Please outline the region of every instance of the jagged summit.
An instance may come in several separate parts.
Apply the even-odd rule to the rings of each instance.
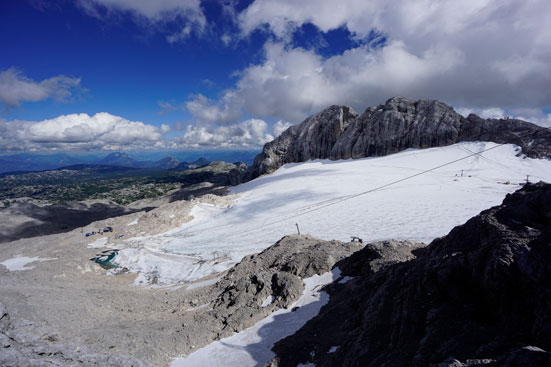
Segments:
[[[361,114],[356,113],[350,106],[331,106],[284,131],[279,137],[265,145],[262,152],[255,159],[254,164],[249,172],[250,178],[272,172],[285,163],[300,162],[312,159],[338,159],[359,158],[371,156],[382,156],[411,148],[426,148],[450,145],[462,141],[490,141],[498,143],[511,142],[520,146],[525,155],[535,158],[551,157],[551,130],[525,121],[513,119],[483,119],[473,114],[465,118],[445,103],[435,100],[412,99],[398,96],[387,100],[384,104],[368,108]]]
[[[112,165],[128,167],[136,167],[140,166],[140,162],[132,158],[126,153],[117,152],[113,152],[97,162],[95,163],[106,165]]]
[[[154,163],[157,167],[168,169],[170,169],[174,168],[178,166],[180,162],[179,160],[171,156],[167,156],[159,160]]]

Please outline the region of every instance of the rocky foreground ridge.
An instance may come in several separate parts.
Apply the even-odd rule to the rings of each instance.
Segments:
[[[368,108],[361,115],[348,106],[332,106],[306,119],[300,124],[292,126],[271,142],[265,144],[262,152],[255,159],[253,165],[242,179],[244,181],[272,172],[286,163],[301,162],[313,159],[342,159],[381,156],[398,152],[408,148],[425,148],[449,145],[463,141],[490,141],[498,143],[513,143],[521,147],[523,153],[532,158],[551,158],[551,130],[525,121],[513,119],[483,119],[472,113],[466,118],[444,103],[434,100],[417,100],[394,96],[383,105]]]
[[[344,284],[333,283],[329,289],[331,299],[320,313],[295,334],[277,343],[273,350],[278,354],[270,366],[295,366],[300,363],[313,363],[317,366],[433,366],[446,367],[477,366],[551,366],[551,360],[551,219],[551,184],[530,184],[506,197],[502,205],[487,210],[454,229],[446,236],[435,240],[425,248],[414,250],[415,259],[395,264],[381,263],[381,251],[369,245],[336,264],[343,274],[355,278]]]

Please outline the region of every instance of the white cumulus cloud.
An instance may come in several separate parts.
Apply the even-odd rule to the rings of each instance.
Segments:
[[[487,108],[498,106],[503,109],[526,108],[545,108],[551,106],[551,20],[551,2],[544,0],[467,0],[463,1],[449,0],[436,1],[420,0],[344,0],[337,3],[331,0],[256,0],[236,17],[243,37],[258,29],[276,37],[265,44],[263,60],[238,72],[239,80],[216,101],[196,96],[188,102],[188,110],[201,121],[219,122],[234,119],[241,113],[262,118],[279,118],[295,122],[331,104],[348,104],[361,112],[366,106],[378,104],[395,95],[437,99],[454,105]],[[313,23],[322,33],[345,27],[360,44],[340,54],[325,58],[315,49],[308,50],[296,47],[292,41],[294,33],[302,24]],[[366,41],[373,34],[386,41],[381,45]]]
[[[183,136],[177,137],[167,143],[168,147],[173,149],[204,148],[234,148],[238,149],[249,148],[255,148],[261,146],[274,138],[271,134],[267,133],[268,125],[265,121],[258,119],[250,119],[236,123],[223,125],[222,126],[211,124],[188,125]]]
[[[51,119],[36,122],[18,120],[0,123],[0,150],[8,151],[21,150],[36,150],[49,149],[70,150],[74,149],[85,150],[90,149],[123,150],[143,148],[150,148],[161,139],[162,135],[170,130],[169,126],[164,124],[158,127],[137,121],[130,121],[121,117],[102,112],[91,116],[87,114],[76,114],[64,115]]]
[[[266,118],[276,117],[295,122],[302,120],[308,114],[317,111],[332,104],[349,104],[357,108],[381,99],[381,94],[394,95],[399,94],[412,95],[420,87],[432,83],[435,78],[443,75],[463,60],[456,50],[436,47],[419,56],[409,53],[406,45],[396,40],[383,48],[373,49],[368,46],[359,47],[326,59],[312,51],[299,48],[290,49],[281,43],[266,43],[265,48],[266,59],[262,64],[249,66],[241,72],[241,77],[234,88],[226,90],[220,99],[214,101],[200,95],[187,102],[188,110],[199,120],[216,123],[239,118],[243,110],[250,115]]]

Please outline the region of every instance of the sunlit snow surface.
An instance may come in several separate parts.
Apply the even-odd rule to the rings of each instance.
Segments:
[[[57,258],[51,258],[29,257],[23,256],[19,255],[19,256],[0,262],[0,264],[5,266],[8,271],[18,271],[29,270],[34,268],[34,266],[27,265],[36,262],[42,262],[46,261],[57,260]]]
[[[551,161],[517,157],[518,148],[512,145],[501,146],[484,153],[381,189],[343,201],[343,197],[362,193],[489,148],[497,145],[493,143],[473,142],[438,148],[406,151],[384,157],[334,161],[320,160],[285,165],[272,174],[232,188],[231,193],[242,194],[230,209],[200,204],[192,210],[193,220],[176,229],[161,235],[131,239],[126,242],[130,247],[122,250],[117,258],[119,263],[132,271],[141,272],[137,282],[147,282],[148,274],[154,273],[157,282],[170,283],[199,279],[216,271],[227,269],[246,255],[263,250],[287,234],[296,233],[296,222],[301,232],[323,239],[349,241],[352,236],[358,236],[365,242],[394,238],[420,240],[428,243],[435,238],[446,234],[455,226],[461,224],[484,209],[500,204],[507,193],[517,190],[530,174],[530,181],[551,181]]]

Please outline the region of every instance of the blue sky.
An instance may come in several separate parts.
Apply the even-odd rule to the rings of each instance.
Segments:
[[[61,114],[108,112],[123,116],[129,119],[157,123],[167,120],[158,114],[160,101],[185,101],[189,95],[199,92],[214,98],[220,90],[231,86],[231,73],[247,66],[262,47],[263,41],[253,39],[237,49],[224,46],[218,35],[208,35],[203,38],[192,36],[186,42],[168,43],[164,32],[157,32],[149,26],[139,25],[133,17],[126,14],[106,19],[93,18],[71,1],[61,1],[42,9],[32,2],[13,0],[0,4],[0,39],[7,52],[0,62],[0,68],[4,70],[13,67],[20,69],[24,75],[35,80],[41,80],[60,74],[81,78],[81,84],[85,89],[69,103],[53,103],[47,100],[41,102],[24,104],[9,111],[10,119],[41,120],[55,117]],[[216,23],[221,16],[214,1],[209,7],[209,17]],[[170,118],[189,118],[189,114],[182,113]]]
[[[0,61],[0,152],[35,151],[72,151],[228,149],[255,149],[279,134],[283,129],[332,104],[348,104],[360,112],[368,106],[378,104],[395,95],[439,99],[457,108],[460,113],[474,112],[486,117],[510,115],[551,126],[551,27],[545,14],[551,13],[549,1],[452,1],[399,0],[390,5],[383,1],[348,0],[337,3],[329,0],[256,0],[240,1],[160,0],[153,2],[145,0],[5,0],[0,3],[0,37],[3,52]]]

